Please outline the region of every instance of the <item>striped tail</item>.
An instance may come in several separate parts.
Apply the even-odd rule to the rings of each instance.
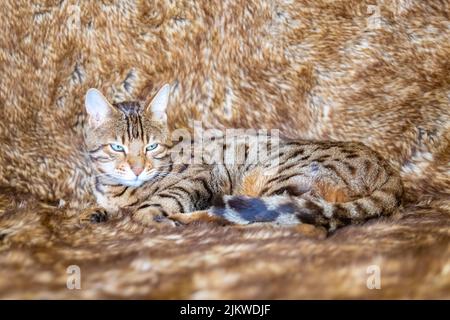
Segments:
[[[373,191],[370,195],[347,202],[339,203],[331,203],[309,192],[301,195],[293,195],[287,194],[263,197],[258,198],[254,197],[226,195],[217,201],[210,210],[210,214],[216,215],[236,224],[247,224],[259,222],[269,222],[281,225],[293,225],[304,223],[322,226],[331,231],[339,227],[353,223],[359,223],[372,218],[391,214],[400,206],[403,189],[399,176],[391,176],[380,188]]]

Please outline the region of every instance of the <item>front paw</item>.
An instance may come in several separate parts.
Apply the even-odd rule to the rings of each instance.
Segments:
[[[108,214],[106,210],[102,208],[98,207],[93,207],[83,210],[79,217],[80,222],[83,223],[99,223],[106,222],[108,218]]]
[[[170,220],[159,208],[155,207],[148,207],[136,211],[132,216],[132,220],[142,225],[147,226],[153,226],[158,228],[165,227],[174,227],[179,224],[174,221]]]
[[[234,224],[233,223],[220,216],[212,214],[206,210],[202,211],[198,211],[187,213],[177,213],[170,215],[170,219],[174,221],[184,225],[188,224],[197,223],[211,223],[223,226],[228,225]]]

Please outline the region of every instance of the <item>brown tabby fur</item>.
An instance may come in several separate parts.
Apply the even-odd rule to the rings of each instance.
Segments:
[[[447,1],[378,0],[382,20],[379,28],[368,28],[367,6],[377,2],[352,0],[332,1],[205,1],[42,1],[38,2],[5,0],[0,9],[0,40],[0,142],[0,183],[12,189],[2,192],[0,218],[0,296],[5,297],[127,297],[172,298],[180,297],[287,298],[450,298],[449,253],[450,127],[450,57],[449,5]],[[126,221],[112,221],[102,225],[81,226],[73,216],[78,210],[56,208],[61,199],[68,203],[78,198],[77,208],[86,204],[89,187],[87,161],[79,152],[82,144],[81,125],[85,120],[82,98],[89,87],[97,87],[115,102],[151,96],[165,82],[176,84],[169,111],[169,120],[177,127],[186,125],[189,119],[202,119],[204,126],[281,128],[288,135],[309,139],[356,140],[369,145],[400,170],[410,202],[396,219],[386,219],[341,229],[329,239],[304,238],[300,233],[287,230],[241,229],[227,227],[189,226],[182,230],[132,232]],[[85,280],[81,291],[65,290],[67,264],[80,264]],[[382,290],[368,290],[365,285],[367,264],[382,264]],[[39,202],[30,196],[23,198],[17,192],[32,194],[48,203]]]

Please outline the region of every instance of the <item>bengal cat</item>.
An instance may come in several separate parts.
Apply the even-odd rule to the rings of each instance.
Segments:
[[[106,214],[130,214],[133,220],[144,225],[176,225],[175,221],[186,223],[198,220],[215,220],[237,224],[247,224],[261,222],[284,225],[310,224],[323,227],[330,231],[351,223],[360,223],[374,217],[392,214],[400,205],[403,189],[399,175],[376,153],[360,143],[348,142],[323,142],[283,139],[276,139],[268,134],[264,140],[259,135],[219,135],[206,140],[198,151],[196,141],[173,141],[173,135],[168,129],[166,111],[169,99],[170,86],[165,85],[146,108],[135,102],[125,102],[111,105],[99,91],[91,88],[87,93],[85,103],[89,119],[85,136],[86,144],[95,174],[93,178],[93,189],[98,205],[106,211],[91,216],[95,220],[106,219]],[[173,156],[183,154],[183,158]]]

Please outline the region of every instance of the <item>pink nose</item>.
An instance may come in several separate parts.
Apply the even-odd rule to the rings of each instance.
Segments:
[[[144,169],[144,168],[139,166],[135,166],[131,168],[133,172],[136,176],[139,176],[142,172]]]

